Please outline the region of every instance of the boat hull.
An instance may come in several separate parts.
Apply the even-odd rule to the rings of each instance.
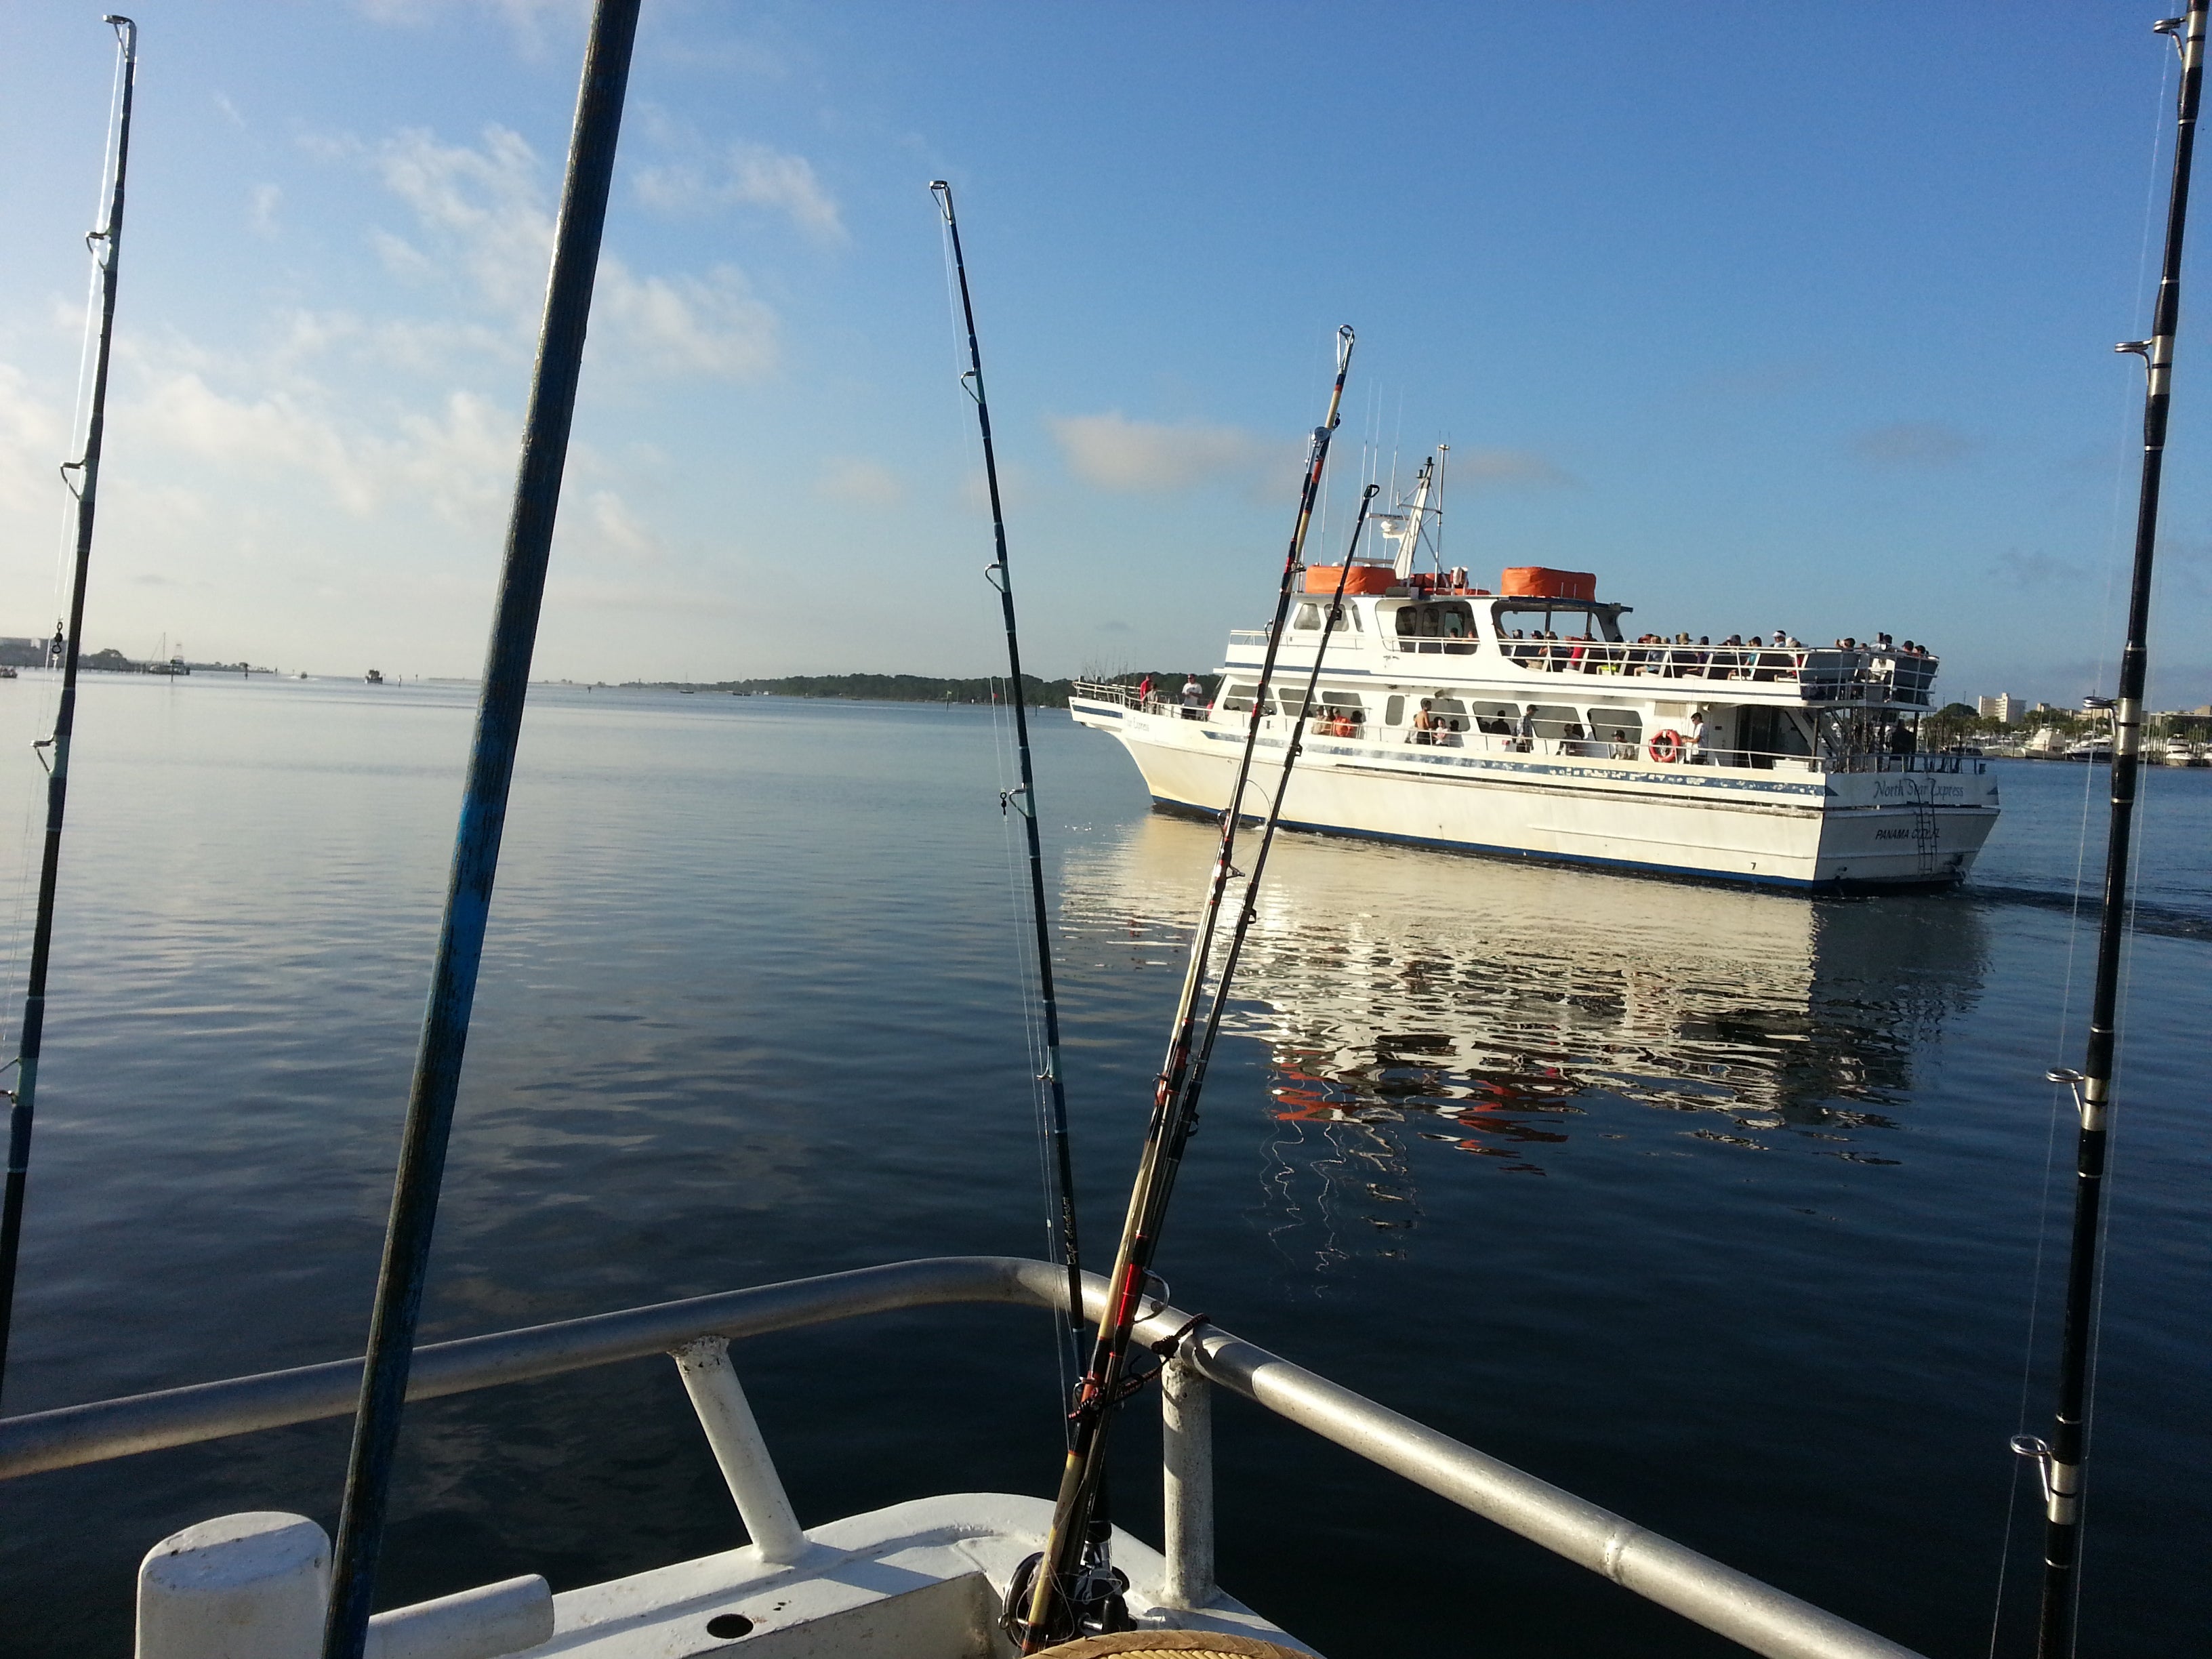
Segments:
[[[1612,759],[1569,753],[1516,752],[1509,745],[1430,748],[1309,736],[1291,781],[1283,821],[1292,828],[1500,855],[1784,887],[1828,890],[1949,884],[1969,872],[1998,816],[1995,787],[1974,769],[1828,774]],[[1218,814],[1227,800],[1245,732],[1241,715],[1191,720],[1079,698],[1070,707],[1077,721],[1111,732],[1132,754],[1154,802],[1161,807]],[[1279,781],[1283,736],[1265,733],[1244,800],[1251,816],[1261,816]]]

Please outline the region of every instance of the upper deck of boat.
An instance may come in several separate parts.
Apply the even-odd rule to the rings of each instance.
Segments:
[[[1619,619],[1632,607],[1591,599],[1504,595],[1467,586],[1460,572],[1428,579],[1394,580],[1379,592],[1371,590],[1389,568],[1355,565],[1343,616],[1328,641],[1323,673],[1429,686],[1493,689],[1508,695],[1533,688],[1551,674],[1604,677],[1607,696],[1723,698],[1733,703],[1927,708],[1939,663],[1933,654],[1852,642],[1820,648],[1793,641],[1697,644],[1625,639]],[[1338,570],[1310,568],[1304,591],[1294,600],[1279,658],[1285,666],[1308,665],[1322,635]],[[1266,629],[1237,629],[1231,632],[1225,666],[1256,669],[1266,650]]]

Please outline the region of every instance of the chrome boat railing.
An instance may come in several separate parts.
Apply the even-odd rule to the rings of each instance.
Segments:
[[[1483,654],[1520,672],[1569,673],[1703,683],[1752,683],[1795,686],[1807,702],[1885,702],[1912,708],[1928,708],[1940,658],[1873,647],[1698,646],[1584,639],[1489,639],[1480,635],[1405,636],[1385,632],[1376,636],[1384,653],[1395,654]],[[1267,635],[1259,630],[1231,630],[1230,649],[1263,649]],[[1308,641],[1295,633],[1285,643],[1291,650]]]
[[[1911,1650],[1641,1527],[1206,1322],[1176,1344],[1163,1381],[1164,1540],[1170,1606],[1202,1607],[1215,1597],[1209,1386],[1227,1389],[1295,1425],[1771,1659],[1917,1659]],[[797,1553],[799,1538],[787,1501],[722,1348],[726,1341],[907,1309],[989,1304],[1060,1310],[1067,1296],[1065,1270],[1042,1261],[991,1255],[910,1261],[427,1346],[416,1351],[408,1398],[437,1398],[667,1352],[676,1361],[750,1533],[771,1559]],[[358,1358],[0,1419],[0,1480],[349,1413],[356,1403],[362,1362]],[[1164,1344],[1192,1322],[1181,1310],[1164,1305],[1138,1327],[1140,1340]],[[1086,1315],[1103,1312],[1105,1281],[1085,1274]]]

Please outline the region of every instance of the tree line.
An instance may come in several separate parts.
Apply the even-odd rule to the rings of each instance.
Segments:
[[[948,678],[902,674],[853,673],[836,675],[805,675],[732,680],[687,688],[749,695],[906,702],[988,704],[1004,699],[1006,690],[1006,677]],[[1036,707],[1066,707],[1075,684],[1071,678],[1045,679],[1024,673],[1022,683],[1025,702]],[[1182,671],[1152,672],[1155,685],[1179,691],[1184,678]],[[1142,671],[1098,677],[1107,683],[1136,684],[1147,676]]]

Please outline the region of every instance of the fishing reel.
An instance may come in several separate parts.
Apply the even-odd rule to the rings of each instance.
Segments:
[[[1053,1597],[1045,1623],[1033,1627],[1027,1618],[1042,1553],[1031,1553],[1019,1564],[1010,1580],[1001,1626],[1018,1652],[1029,1652],[1080,1638],[1126,1632],[1136,1628],[1127,1610],[1125,1596],[1129,1583],[1127,1574],[1109,1564],[1098,1545],[1086,1542],[1081,1561],[1062,1594]]]

